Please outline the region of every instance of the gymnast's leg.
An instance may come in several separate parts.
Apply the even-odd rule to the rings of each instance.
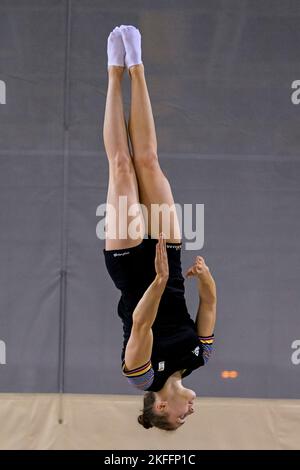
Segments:
[[[124,66],[108,65],[108,85],[103,130],[103,138],[109,164],[109,178],[107,198],[106,227],[106,236],[105,249],[109,250],[129,248],[138,245],[142,240],[144,236],[143,230],[144,224],[143,215],[139,203],[138,185],[128,146],[126,124],[124,121],[124,117],[121,86],[124,70]],[[123,239],[119,232],[120,225],[126,226],[126,230],[133,219],[140,224],[141,229],[139,237],[131,238],[129,234]],[[127,196],[127,202],[128,208],[133,204],[137,205],[138,209],[135,215],[130,216],[125,212],[119,211],[119,196]],[[115,209],[110,210],[110,206]],[[116,233],[116,236],[110,235]]]
[[[131,103],[128,129],[132,146],[133,160],[139,188],[140,201],[147,209],[147,214],[143,216],[147,219],[148,231],[152,238],[159,238],[160,231],[166,231],[164,226],[162,226],[162,220],[156,212],[151,215],[151,207],[153,204],[166,205],[170,208],[175,206],[172,191],[168,179],[161,169],[158,158],[157,149],[157,142],[155,126],[149,95],[146,82],[144,66],[141,61],[140,34],[138,30],[132,26],[121,26],[122,35],[126,51],[126,57],[129,56],[130,62],[128,69],[131,82]],[[171,217],[168,218],[167,242],[176,243],[181,242],[181,236],[179,223],[176,211],[172,210]],[[141,62],[136,64],[133,62]]]
[[[129,121],[129,130],[133,151],[133,160],[140,190],[140,202],[144,204],[147,208],[148,218],[148,225],[151,229],[150,233],[153,238],[158,238],[159,233],[163,228],[159,219],[156,215],[151,216],[151,204],[167,204],[169,207],[174,206],[174,200],[170,184],[159,163],[157,151],[157,141],[153,114],[145,77],[144,65],[140,64],[131,67],[129,71],[131,79],[131,105]],[[169,231],[167,238],[168,242],[179,243],[181,239],[180,229],[176,213],[174,210],[169,221],[170,222]]]

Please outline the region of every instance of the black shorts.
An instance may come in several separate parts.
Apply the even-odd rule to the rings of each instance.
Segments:
[[[127,249],[107,250],[103,249],[107,270],[115,285],[121,292],[121,297],[118,306],[118,314],[123,323],[124,339],[124,345],[129,338],[132,324],[132,314],[138,302],[141,298],[145,291],[154,279],[156,274],[154,265],[157,239],[149,238],[144,238],[139,245]],[[185,324],[190,324],[191,319],[188,313],[184,295],[184,279],[182,275],[181,260],[181,251],[182,243],[166,243],[169,268],[169,278],[164,292],[161,299],[156,318],[152,328],[154,335],[165,337],[175,333],[179,327]]]
[[[156,245],[159,240],[151,238],[144,238],[140,244],[134,247],[114,250],[107,250],[103,249],[107,270],[115,285],[121,292],[125,292],[129,290],[143,288],[147,287],[154,279],[156,274],[154,265]],[[166,243],[169,267],[169,285],[177,279],[183,280],[181,269],[181,249],[182,243]]]

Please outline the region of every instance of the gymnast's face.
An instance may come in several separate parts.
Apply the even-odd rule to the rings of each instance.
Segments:
[[[168,420],[176,429],[182,425],[186,422],[186,418],[194,412],[194,403],[196,396],[195,392],[193,390],[183,387],[182,389],[175,394],[171,396],[164,402],[161,402],[165,405],[161,408],[168,416]]]

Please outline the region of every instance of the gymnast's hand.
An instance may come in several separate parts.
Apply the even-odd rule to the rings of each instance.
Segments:
[[[194,263],[187,271],[185,275],[187,278],[192,277],[196,277],[200,279],[205,279],[211,276],[209,268],[206,264],[204,258],[197,256]]]
[[[155,267],[156,273],[159,280],[167,281],[167,280],[169,276],[169,272],[168,259],[166,247],[166,240],[163,233],[159,233],[159,239],[156,245]]]

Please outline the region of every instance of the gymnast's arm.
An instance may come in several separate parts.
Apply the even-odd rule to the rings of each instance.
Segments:
[[[133,313],[132,320],[132,327],[130,336],[125,351],[125,365],[127,370],[132,370],[146,363],[151,357],[153,342],[152,326],[155,320],[161,298],[166,286],[169,274],[165,240],[160,236],[159,240],[156,246],[156,253],[155,262],[156,276],[154,280],[147,289],[138,303]]]
[[[216,318],[217,295],[216,290],[216,285],[208,267],[205,263],[205,260],[201,257],[197,256],[195,263],[187,272],[187,277],[195,276],[197,278],[199,297],[199,303],[196,320],[197,335],[201,337],[207,337],[213,335],[215,326]]]

